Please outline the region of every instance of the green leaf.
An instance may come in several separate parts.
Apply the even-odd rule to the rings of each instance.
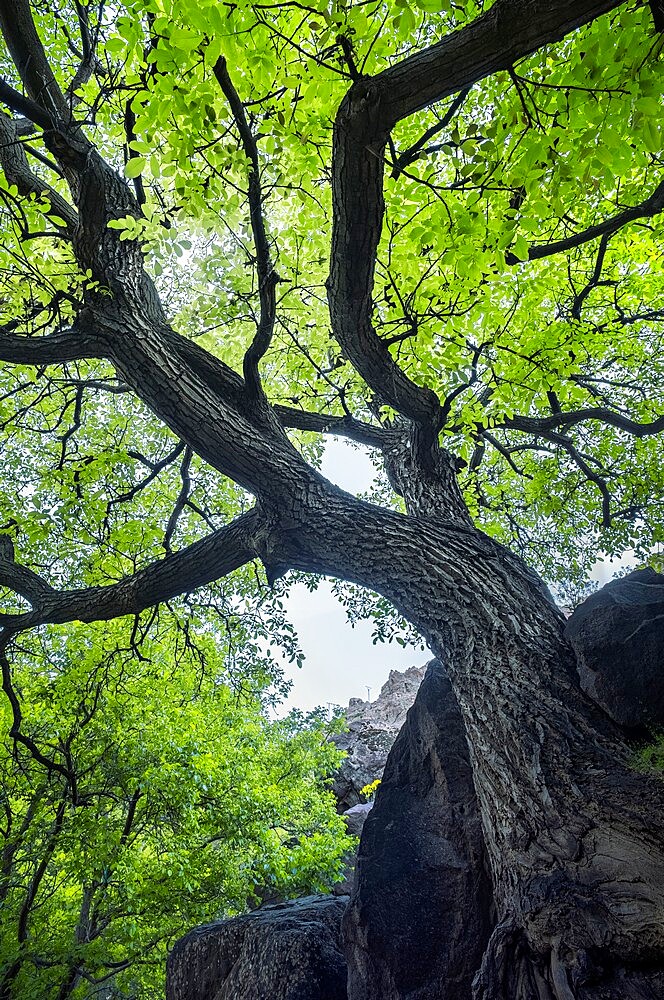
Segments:
[[[518,235],[511,248],[511,251],[519,260],[524,261],[528,260],[529,250],[528,243],[522,235]]]
[[[148,159],[144,156],[136,156],[129,159],[124,170],[126,178],[132,179],[138,177],[144,170]]]

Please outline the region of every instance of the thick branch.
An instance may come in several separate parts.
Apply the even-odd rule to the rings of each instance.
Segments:
[[[164,326],[151,328],[123,312],[118,319],[118,329],[109,331],[108,346],[109,356],[121,378],[173,432],[214,468],[257,496],[274,499],[306,487],[318,476],[295,449],[271,407],[255,407],[247,397],[243,381],[237,374],[197,345]]]
[[[411,381],[394,360],[384,342],[378,337],[372,322],[372,294],[377,249],[380,241],[384,210],[383,189],[384,155],[387,131],[381,127],[380,113],[371,84],[361,80],[350,89],[336,116],[333,143],[333,224],[330,275],[328,281],[328,294],[332,331],[344,353],[380,401],[421,425],[431,428],[432,438],[438,426],[439,401],[434,392]]]
[[[664,416],[659,417],[652,421],[640,423],[620,413],[601,407],[591,407],[565,413],[560,413],[540,418],[534,418],[516,415],[495,426],[499,427],[513,429],[533,434],[544,433],[557,429],[564,429],[586,421],[598,421],[626,432],[635,437],[640,438],[659,433],[664,429]]]
[[[275,411],[281,423],[285,427],[334,435],[342,436],[361,444],[371,447],[381,448],[385,443],[389,432],[382,428],[370,425],[347,415],[341,416],[305,411],[281,405],[275,405]]]
[[[0,585],[27,599],[33,607],[39,607],[46,598],[55,593],[48,583],[30,569],[17,563],[13,560],[0,557]]]
[[[614,0],[498,0],[488,12],[439,43],[396,64],[375,77],[355,82],[341,105],[335,122],[333,168],[333,227],[330,274],[328,292],[333,333],[349,359],[378,397],[426,430],[425,441],[432,438],[441,425],[439,401],[430,389],[415,384],[402,372],[372,326],[372,294],[376,254],[380,239],[384,210],[383,191],[384,151],[391,128],[400,120],[429,105],[466,88],[489,75],[510,67],[514,62],[620,5]]]
[[[0,28],[14,63],[25,88],[31,99],[55,119],[67,120],[70,116],[70,108],[56,80],[35,27],[30,8],[29,0],[0,0]]]
[[[0,164],[9,183],[15,185],[22,196],[33,194],[47,197],[52,207],[52,213],[63,221],[69,231],[73,231],[77,224],[77,213],[61,195],[31,170],[23,145],[19,140],[15,121],[0,111]]]
[[[8,326],[0,326],[0,360],[11,363],[40,366],[51,364],[60,364],[83,359],[104,357],[104,350],[101,343],[94,333],[75,326],[67,330],[41,337],[26,337],[13,334]]]
[[[33,611],[20,614],[0,614],[0,626],[11,633],[45,624],[59,624],[75,621],[103,621],[131,614],[135,615],[149,607],[205,585],[228,574],[257,556],[257,539],[263,522],[257,511],[253,509],[206,538],[162,559],[113,585],[58,592],[51,589],[44,581],[39,581],[43,592],[39,595],[38,606]],[[23,571],[30,574],[31,586],[34,575],[28,570]],[[17,564],[11,564],[15,573]],[[4,567],[0,561],[0,574]]]
[[[374,78],[373,85],[379,89],[385,126],[389,129],[400,120],[499,71],[508,69],[515,63],[546,45],[560,40],[570,32],[621,6],[621,0],[497,0],[490,9],[470,24],[454,32],[435,45],[413,55],[384,71]]]
[[[10,109],[40,128],[46,130],[54,128],[56,120],[52,114],[33,101],[25,97],[16,90],[4,80],[0,78],[0,101]],[[18,130],[22,135],[22,128]]]

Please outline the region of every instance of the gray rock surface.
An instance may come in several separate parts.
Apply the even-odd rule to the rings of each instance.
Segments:
[[[372,807],[372,803],[360,803],[352,807],[342,814],[347,826],[348,831],[351,835],[359,837],[360,836],[365,822]]]
[[[491,888],[484,867],[483,844],[464,729],[456,700],[440,662],[432,661],[402,730],[391,751],[375,803],[366,820],[359,849],[356,880],[344,924],[349,1000],[467,1000],[471,997],[471,981],[480,964],[492,923]]]
[[[642,569],[610,582],[589,597],[573,613],[566,624],[566,634],[576,652],[581,687],[614,721],[627,728],[637,728],[664,724],[664,576],[650,569]]]
[[[332,892],[338,896],[343,895],[347,896],[351,893],[354,881],[357,856],[357,848],[345,854],[343,860],[343,872],[341,880],[332,886]],[[348,832],[355,837],[359,838],[368,815],[371,810],[373,803],[359,803],[342,814],[347,826]]]
[[[309,896],[295,901],[265,906],[249,914],[197,928],[178,941],[169,956],[167,970],[167,1000],[346,1000],[346,968],[340,941],[341,920],[348,901],[347,897]]]
[[[351,699],[346,714],[348,732],[333,736],[334,743],[348,754],[333,780],[332,789],[337,798],[339,812],[343,813],[362,801],[361,789],[382,776],[389,752],[405,720],[407,711],[413,703],[425,671],[425,667],[412,667],[404,672],[392,671],[375,702],[365,702],[360,699]]]

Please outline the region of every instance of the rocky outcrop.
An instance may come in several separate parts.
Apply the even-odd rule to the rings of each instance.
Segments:
[[[353,834],[362,833],[351,897],[315,897],[261,908],[254,913],[192,931],[177,944],[169,960],[168,1000],[443,1000],[471,1000],[473,979],[480,967],[495,916],[464,728],[459,709],[442,665],[434,660],[426,668],[412,668],[404,674],[393,672],[374,703],[352,700],[347,715],[350,730],[334,740],[349,753],[334,784],[340,807]],[[607,585],[579,606],[567,621],[566,634],[576,650],[581,687],[614,721],[633,730],[664,723],[664,576],[644,569]],[[643,973],[643,995],[661,995],[660,973]],[[360,790],[383,775],[373,806],[360,803]],[[606,997],[624,995],[620,968],[606,982]],[[637,972],[630,973],[631,996]]]
[[[346,714],[348,731],[333,737],[334,743],[347,754],[333,780],[332,789],[337,798],[339,812],[344,812],[362,801],[361,789],[382,776],[389,752],[405,720],[407,711],[413,703],[425,671],[425,667],[412,667],[404,672],[391,671],[376,701],[366,703],[360,699],[351,699]]]
[[[642,569],[609,583],[587,599],[576,609],[567,622],[566,633],[576,652],[581,687],[615,722],[625,727],[636,728],[664,724],[664,576],[650,569]]]
[[[372,808],[372,803],[360,803],[352,807],[342,814],[347,826],[348,833],[359,838],[365,822]]]
[[[463,1000],[470,998],[471,981],[480,964],[492,923],[491,891],[484,865],[482,838],[464,729],[456,700],[440,662],[432,661],[402,730],[391,751],[374,806],[366,820],[359,849],[356,881],[344,925],[345,950],[349,968],[349,1000]]]
[[[340,942],[341,918],[348,902],[347,897],[311,896],[295,901],[265,906],[247,915],[197,928],[177,942],[168,960],[167,977],[167,1000],[346,1000],[346,968]]]
[[[337,799],[337,807],[346,821],[349,833],[359,838],[372,806],[363,800],[362,789],[382,777],[389,753],[406,718],[407,711],[413,703],[425,673],[425,667],[412,667],[403,672],[391,671],[377,698],[373,702],[351,699],[346,714],[348,731],[331,737],[338,748],[345,751],[346,755],[333,779],[332,789]],[[343,878],[332,888],[335,895],[347,895],[352,890],[356,860],[356,850],[344,857]]]

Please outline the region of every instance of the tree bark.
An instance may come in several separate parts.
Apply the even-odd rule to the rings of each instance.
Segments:
[[[389,599],[420,630],[447,670],[463,716],[498,919],[473,988],[476,1000],[610,1000],[662,996],[664,975],[664,789],[661,783],[633,770],[630,749],[619,729],[580,691],[573,652],[563,636],[564,620],[541,581],[520,559],[461,519],[388,512],[329,488],[310,491],[307,503],[280,525],[276,513],[270,551],[288,566],[340,576],[376,590]]]

